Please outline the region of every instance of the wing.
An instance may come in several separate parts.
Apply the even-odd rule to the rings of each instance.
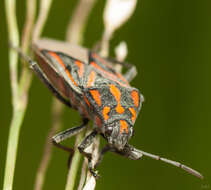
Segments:
[[[71,57],[70,57],[63,53],[59,52],[52,51],[44,49],[42,49],[36,50],[34,47],[35,51],[35,54],[38,60],[39,60],[38,63],[43,70],[47,77],[51,79],[52,77],[52,73],[57,73],[55,74],[59,77],[54,78],[54,82],[52,83],[57,84],[56,80],[60,77],[64,79],[69,86],[76,92],[80,94],[82,94],[80,87],[81,83],[80,77],[84,67],[84,63]],[[48,72],[48,68],[50,68],[55,72]]]

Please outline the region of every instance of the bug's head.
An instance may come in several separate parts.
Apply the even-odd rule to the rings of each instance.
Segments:
[[[133,133],[133,128],[127,121],[123,120],[117,120],[105,126],[105,130],[104,135],[108,142],[110,146],[111,146],[117,149],[118,150],[123,150],[128,141],[131,137]]]

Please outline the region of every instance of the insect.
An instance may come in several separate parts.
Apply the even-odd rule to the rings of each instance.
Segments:
[[[155,155],[137,149],[128,143],[134,132],[133,126],[140,110],[144,99],[140,91],[129,84],[136,75],[136,68],[132,65],[114,60],[100,57],[99,55],[89,50],[63,42],[46,39],[40,39],[32,46],[37,62],[33,61],[27,56],[22,53],[20,49],[15,48],[28,62],[31,68],[35,73],[58,99],[69,107],[73,108],[79,112],[83,122],[78,126],[66,130],[56,135],[52,138],[53,143],[58,147],[73,153],[73,149],[63,146],[61,142],[79,133],[86,128],[89,121],[93,119],[93,131],[85,137],[78,147],[79,151],[88,159],[88,168],[94,177],[98,177],[96,169],[106,152],[110,151],[133,160],[138,160],[143,156],[147,156],[157,160],[160,160],[178,167],[200,178],[204,178],[200,173],[180,163]],[[101,150],[99,158],[95,166],[92,168],[92,155],[84,150],[93,143],[93,139],[99,134],[107,141],[107,145]],[[124,75],[113,69],[115,64],[119,64],[128,69]]]

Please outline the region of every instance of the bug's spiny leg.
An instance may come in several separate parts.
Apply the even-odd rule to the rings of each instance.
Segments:
[[[52,140],[54,144],[58,144],[66,139],[71,137],[79,133],[83,130],[84,130],[87,125],[87,124],[89,120],[85,118],[84,120],[83,118],[83,123],[79,126],[74,127],[61,132],[52,137]]]
[[[96,169],[102,161],[103,157],[105,153],[112,150],[112,146],[111,148],[108,144],[106,145],[105,145],[101,151],[98,159],[94,167],[94,169]]]
[[[132,158],[131,157],[131,155],[136,155],[141,155],[149,157],[156,160],[160,160],[167,163],[175,166],[180,168],[193,175],[201,179],[203,179],[203,176],[197,171],[187,166],[175,161],[160,157],[160,156],[145,152],[141,150],[139,150],[130,145],[128,145],[125,147],[126,153],[128,150],[128,153],[126,154],[130,155],[128,158],[129,158],[134,159],[133,158],[133,156],[132,157]]]
[[[93,131],[88,135],[87,135],[78,147],[78,148],[80,152],[81,153],[86,157],[89,159],[93,158],[92,157],[90,153],[85,152],[85,149],[93,143],[95,136],[96,138],[97,132],[95,129],[94,131]]]
[[[136,66],[133,65],[126,62],[121,62],[117,60],[110,58],[104,58],[107,60],[115,64],[119,64],[123,66],[129,70],[123,75],[125,79],[129,82],[130,82],[134,79],[137,74],[137,71]]]
[[[92,154],[90,153],[85,152],[85,149],[93,143],[95,136],[96,138],[97,132],[95,129],[94,131],[92,131],[89,135],[88,134],[78,147],[79,150],[81,154],[83,154],[88,160],[88,168],[91,174],[95,177],[99,177],[95,171],[94,170],[92,166]]]
[[[135,78],[137,74],[137,70],[135,66],[133,66],[123,75],[128,82],[130,82]]]
[[[103,57],[103,59],[107,60],[107,61],[112,63],[115,64],[119,64],[123,66],[129,70],[123,75],[125,79],[129,82],[131,82],[137,74],[137,70],[135,66],[126,62],[122,62],[109,57]],[[92,53],[93,52],[89,51],[89,61],[92,61],[93,60]]]
[[[20,48],[12,46],[13,45],[10,45],[14,50],[18,52],[21,57],[27,62],[29,63],[30,67],[34,72],[47,87],[60,101],[69,107],[71,107],[71,106],[70,102],[60,95],[60,94],[57,90],[50,82],[47,78],[45,74],[44,74],[39,66],[36,61],[33,61],[30,57],[25,54],[24,53]]]
[[[74,153],[74,149],[73,149],[69,147],[67,147],[59,143],[61,142],[68,138],[69,138],[79,133],[83,130],[84,130],[89,120],[87,119],[83,119],[83,123],[79,126],[68,129],[59,133],[52,137],[52,141],[55,146],[61,149],[70,153],[68,160],[68,168],[70,167],[72,159],[72,157]]]
[[[71,137],[79,133],[83,130],[84,130],[88,122],[88,119],[84,119],[83,123],[79,126],[68,129],[59,133],[52,137],[52,141],[54,145],[61,149],[71,153],[75,152],[74,151],[73,149],[60,144],[60,143],[66,139]]]

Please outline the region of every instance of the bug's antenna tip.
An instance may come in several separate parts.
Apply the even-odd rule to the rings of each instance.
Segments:
[[[204,176],[197,171],[185,165],[181,165],[182,170],[183,169],[189,173],[201,179],[204,179]]]

